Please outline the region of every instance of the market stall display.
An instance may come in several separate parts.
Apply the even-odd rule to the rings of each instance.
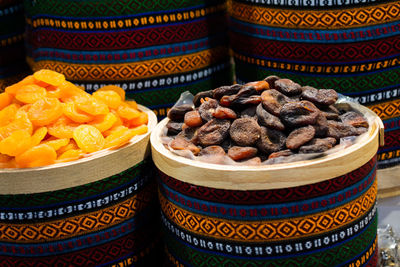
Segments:
[[[157,120],[155,114],[145,106],[137,105],[137,109],[146,114],[148,120],[144,123],[148,130],[113,146],[97,151],[91,150],[98,145],[92,139],[97,136],[92,133],[78,130],[77,148],[72,148],[67,145],[61,155],[69,151],[90,149],[78,158],[71,161],[58,160],[49,165],[44,164],[23,166],[29,168],[0,168],[0,244],[1,248],[0,261],[3,265],[16,266],[66,266],[120,265],[143,264],[149,266],[157,264],[158,247],[160,242],[159,231],[158,206],[156,195],[156,186],[153,174],[153,164],[149,156],[149,138],[151,130],[156,126]],[[35,75],[27,79],[37,81],[35,77],[40,77],[42,89],[47,84],[45,92],[48,96],[59,88],[63,94],[62,83],[58,85],[50,85],[59,82],[54,75]],[[82,89],[76,88],[69,84],[69,101],[65,103],[73,103],[86,94]],[[80,109],[77,104],[75,119],[91,115]],[[62,147],[54,148],[56,139],[52,139],[49,143],[40,145],[59,151]],[[42,97],[20,113],[29,112]],[[65,126],[55,133],[71,134]],[[32,99],[35,94],[31,92],[24,95],[24,100]],[[90,124],[90,120],[80,125],[74,125],[77,130]],[[48,126],[40,126],[34,123],[32,128],[37,130]],[[32,162],[41,157],[40,153],[31,157]],[[8,88],[27,88],[21,85]],[[100,100],[96,103],[114,103]],[[49,133],[44,136],[54,134],[49,127]],[[19,103],[22,96],[14,100]],[[127,123],[121,116],[121,123]],[[115,122],[117,128],[122,126]],[[40,119],[48,119],[46,115]],[[78,93],[75,97],[70,94]],[[97,92],[109,92],[109,90]]]
[[[383,129],[381,120],[367,108],[354,103],[355,110],[372,118],[368,131],[352,145],[340,151],[312,159],[293,162],[254,166],[213,164],[217,162],[207,162],[195,161],[175,154],[166,147],[163,141],[169,119],[161,121],[151,135],[152,154],[153,160],[159,171],[159,197],[161,205],[163,227],[168,261],[176,265],[215,266],[231,265],[242,266],[246,264],[278,266],[292,265],[297,266],[334,266],[346,264],[377,266],[377,226],[376,205],[377,187],[376,172],[378,143],[383,141]]]
[[[398,28],[400,5],[399,1],[331,1],[313,0],[309,1],[231,0],[229,8],[231,19],[231,44],[234,54],[237,80],[241,83],[257,80],[269,75],[277,75],[283,78],[289,78],[301,84],[313,86],[317,88],[334,88],[339,92],[352,97],[373,110],[383,120],[385,127],[385,144],[378,152],[379,168],[392,167],[400,162],[399,138],[400,132],[400,90],[400,66],[398,60],[400,49],[400,32]]]
[[[154,110],[158,116],[165,117],[167,108],[173,105],[182,91],[189,90],[195,92],[233,81],[229,54],[226,17],[226,0],[206,1],[183,1],[169,0],[165,1],[137,0],[122,1],[106,0],[65,1],[61,0],[41,0],[39,1],[25,1],[27,21],[27,44],[28,62],[34,71],[43,68],[55,70],[66,75],[67,79],[84,87],[87,91],[92,92],[105,85],[112,84],[120,86],[127,92],[127,96]]]

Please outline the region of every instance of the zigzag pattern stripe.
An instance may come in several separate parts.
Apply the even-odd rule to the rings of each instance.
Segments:
[[[376,179],[373,187],[361,197],[338,208],[307,216],[301,217],[296,217],[290,220],[279,220],[259,221],[255,222],[226,220],[213,217],[204,216],[184,210],[171,203],[160,194],[159,197],[162,211],[167,218],[179,226],[195,234],[230,240],[244,240],[247,242],[256,242],[267,239],[273,241],[295,238],[306,237],[312,235],[321,234],[344,226],[356,220],[373,207],[376,199],[377,189]]]
[[[372,6],[365,6],[356,8],[352,8],[329,10],[309,10],[287,9],[275,9],[233,2],[234,4],[229,4],[229,12],[234,18],[252,23],[277,27],[294,28],[323,29],[350,28],[379,24],[383,21],[388,22],[397,21],[400,14],[400,4],[398,1],[380,4]]]
[[[49,61],[45,60],[45,61],[34,62],[32,58],[28,58],[28,62],[34,72],[40,69],[51,69],[64,74],[68,80],[75,81],[75,80],[98,81],[106,80],[125,81],[127,77],[139,77],[143,78],[148,77],[152,77],[158,75],[168,75],[190,71],[208,66],[223,60],[228,57],[228,52],[225,47],[217,47],[215,48],[184,56],[170,58],[125,64],[115,64],[111,65],[105,64],[69,64],[61,62]]]

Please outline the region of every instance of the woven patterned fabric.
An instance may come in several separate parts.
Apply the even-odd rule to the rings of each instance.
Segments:
[[[101,0],[68,1],[60,0],[24,0],[27,17],[27,43],[28,63],[34,71],[43,68],[55,70],[64,74],[68,80],[85,87],[87,91],[92,92],[107,84],[115,84],[125,89],[129,98],[133,98],[139,103],[154,109],[159,118],[165,116],[167,109],[175,103],[182,92],[189,90],[193,93],[214,88],[224,84],[231,84],[233,74],[230,63],[226,14],[226,0],[206,1],[180,1],[174,0],[158,1],[125,0],[121,1]]]
[[[400,118],[399,108],[400,94],[400,1],[377,1],[373,0],[361,1],[301,0],[292,1],[251,0],[229,0],[231,43],[235,61],[237,81],[241,83],[262,79],[269,75],[274,75],[291,79],[303,85],[309,85],[318,88],[332,88],[359,101],[360,103],[369,107],[381,117],[385,124],[385,147],[378,151],[379,168],[389,167],[400,163],[399,129],[398,125]]]
[[[159,229],[158,207],[152,161],[146,160],[117,175],[84,185],[56,191],[24,195],[0,195],[0,262],[5,266],[96,266],[125,264],[126,265],[136,264],[145,266],[157,259],[153,256],[159,249],[159,232],[154,229]]]
[[[159,195],[167,258],[170,264],[177,266],[374,266],[376,259],[377,216],[376,211],[377,182],[376,175],[377,159],[373,157],[369,162],[345,175],[314,184],[285,189],[243,191],[214,189],[186,183],[160,172],[159,179]]]
[[[29,73],[29,68],[25,61],[24,36],[25,22],[24,24],[23,0],[8,0],[0,2],[0,91],[2,91],[9,85],[16,82]]]

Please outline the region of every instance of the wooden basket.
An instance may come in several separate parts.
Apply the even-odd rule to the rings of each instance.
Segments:
[[[377,191],[376,174],[376,155],[378,147],[383,138],[383,125],[378,116],[367,108],[356,104],[351,104],[355,108],[373,118],[368,133],[363,136],[353,145],[341,151],[333,153],[318,159],[265,166],[229,166],[198,162],[177,156],[165,148],[161,143],[159,137],[168,119],[163,120],[154,130],[151,136],[152,154],[153,160],[159,171],[159,192],[165,236],[166,249],[169,261],[175,264],[186,264],[198,266],[204,263],[211,263],[215,266],[242,266],[246,264],[277,266],[333,266],[345,264],[372,263],[376,260],[376,228],[377,221],[375,209]]]
[[[0,171],[0,262],[10,266],[85,266],[141,263],[147,260],[158,242],[157,230],[157,201],[154,177],[152,171],[152,162],[149,156],[150,149],[149,142],[150,133],[157,123],[156,115],[146,107],[139,107],[149,115],[148,133],[133,138],[127,145],[115,150],[105,150],[94,153],[83,159],[36,168],[18,169],[5,169]]]

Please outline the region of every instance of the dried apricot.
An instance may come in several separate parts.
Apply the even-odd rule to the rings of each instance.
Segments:
[[[17,83],[9,86],[5,88],[5,92],[12,95],[15,95],[17,91],[21,86],[29,84],[33,84],[35,81],[33,75],[31,75],[24,78],[24,79]]]
[[[4,108],[0,111],[0,126],[2,126],[6,125],[14,120],[16,114],[20,106],[16,104],[12,104]]]
[[[78,97],[75,101],[77,108],[89,114],[94,115],[99,115],[106,114],[110,111],[107,105],[101,101],[93,97],[89,96],[84,96],[86,97]]]
[[[113,91],[117,93],[120,97],[123,102],[125,99],[125,91],[120,87],[113,85],[108,85],[103,87],[96,91]]]
[[[58,86],[59,85],[65,81],[65,77],[64,75],[54,71],[46,69],[41,69],[43,70],[36,71],[33,75],[34,78],[39,81],[42,81],[50,85]]]
[[[66,103],[62,103],[63,114],[73,121],[79,123],[85,123],[93,120],[94,117],[76,108],[76,104],[73,102],[70,102]]]
[[[95,98],[104,102],[107,106],[111,108],[116,109],[121,105],[122,101],[120,95],[116,92],[111,90],[108,90],[104,91],[97,91],[92,94],[94,98]]]
[[[29,119],[30,119],[33,125],[38,126],[44,126],[53,122],[57,120],[63,113],[62,107],[60,101],[55,98],[50,98],[46,97],[46,98],[41,99],[32,104],[32,105],[28,112]]]
[[[143,134],[147,132],[148,130],[147,125],[143,125],[133,129],[129,129],[120,125],[119,129],[113,132],[105,138],[105,143],[104,148],[116,148],[121,146],[128,142],[130,139],[137,135]]]
[[[58,87],[52,86],[50,86],[46,88],[47,92],[47,97],[60,98],[61,98],[62,94],[62,90]]]
[[[73,132],[79,125],[63,115],[53,123],[48,126],[48,130],[49,134],[55,137],[60,138],[72,138],[73,136]]]
[[[69,139],[69,143],[65,146],[61,147],[57,150],[57,154],[60,155],[66,152],[66,151],[73,150],[79,150],[79,148],[76,143],[73,139]]]
[[[19,88],[16,92],[15,98],[19,101],[23,103],[33,103],[45,97],[47,93],[45,88],[39,86],[35,84],[31,84],[29,85],[24,85]]]
[[[149,123],[148,122],[148,114],[145,112],[141,112],[139,116],[134,118],[133,119],[128,121],[127,125],[131,128],[137,127],[141,125]]]
[[[68,81],[65,81],[57,87],[61,90],[60,95],[60,100],[65,103],[66,102],[74,101],[76,99],[80,97],[84,97],[89,95],[84,91],[72,83]]]
[[[95,118],[90,124],[91,125],[95,127],[101,132],[103,132],[109,129],[114,125],[117,120],[117,118],[112,112],[109,113],[105,115],[100,115],[96,117]]]
[[[10,105],[13,99],[13,96],[5,92],[1,93],[0,94],[0,110],[4,109],[6,106]]]
[[[131,120],[135,118],[140,116],[140,112],[137,110],[130,107],[121,105],[121,106],[118,107],[117,112],[120,117],[127,120]]]
[[[54,149],[46,144],[42,144],[31,148],[23,153],[15,157],[16,162],[18,167],[37,167],[52,164],[55,162],[57,155]]]
[[[75,129],[73,133],[73,138],[76,142],[79,148],[83,150],[84,152],[91,153],[100,150],[104,147],[105,141],[104,137],[98,129],[91,125],[81,125],[76,128]]]
[[[34,146],[39,145],[42,140],[46,137],[47,133],[47,128],[45,127],[39,127],[34,133],[31,138],[31,146]]]
[[[0,140],[6,138],[11,135],[14,131],[21,130],[27,130],[29,134],[31,134],[33,130],[33,128],[32,124],[29,119],[27,113],[23,111],[17,111],[15,118],[12,122],[2,127],[0,127]]]
[[[31,146],[31,137],[29,132],[25,130],[18,130],[13,132],[12,132],[8,137],[0,141],[0,153],[5,154],[11,156],[15,156],[20,154],[24,152],[30,148]]]
[[[43,142],[42,143],[42,144],[46,144],[50,146],[56,151],[60,149],[60,148],[65,146],[69,144],[69,140],[71,139],[65,138],[61,138],[63,139],[59,139],[47,140]]]
[[[63,153],[57,158],[57,162],[65,162],[79,159],[80,157],[81,159],[84,153],[82,150],[78,149],[71,149],[69,150],[68,150]]]

